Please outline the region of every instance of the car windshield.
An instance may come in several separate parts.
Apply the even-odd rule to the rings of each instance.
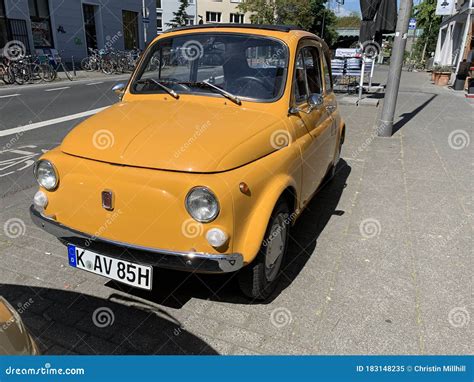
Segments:
[[[285,45],[278,40],[271,38],[245,34],[229,33],[198,33],[177,36],[163,39],[154,44],[145,58],[132,86],[132,93],[162,93],[166,91],[161,84],[179,94],[210,94],[223,96],[232,97],[244,98],[262,101],[270,101],[278,99],[281,95],[285,84],[288,62],[288,51]],[[216,86],[226,92],[219,92]]]

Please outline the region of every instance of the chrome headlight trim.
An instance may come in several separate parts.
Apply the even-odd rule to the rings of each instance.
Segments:
[[[59,184],[59,177],[58,172],[56,168],[51,161],[44,159],[39,159],[35,164],[33,170],[35,178],[39,186],[42,187],[48,191],[52,191],[56,190]],[[55,182],[53,187],[47,187],[39,181],[38,168],[43,163],[47,164],[46,165],[50,166],[55,178]]]
[[[185,207],[189,215],[195,220],[201,223],[208,223],[213,221],[219,216],[220,210],[220,205],[219,201],[214,192],[205,186],[196,186],[192,188],[187,194],[185,198]],[[198,190],[209,194],[213,198],[216,205],[216,213],[208,218],[206,219],[201,219],[197,218],[191,209],[189,205],[189,199],[192,194]]]

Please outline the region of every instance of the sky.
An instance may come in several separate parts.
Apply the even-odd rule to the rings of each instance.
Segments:
[[[336,16],[340,17],[349,15],[350,13],[355,11],[356,12],[360,14],[360,4],[359,0],[346,0],[344,1],[344,5],[340,5],[338,6],[335,0],[330,0],[330,8],[335,12]]]

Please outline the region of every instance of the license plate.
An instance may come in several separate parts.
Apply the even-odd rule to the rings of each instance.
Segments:
[[[151,266],[147,266],[136,264],[126,261],[106,256],[68,244],[68,257],[70,266],[91,272],[120,282],[131,286],[143,289],[151,290],[152,286],[152,274],[153,270]]]

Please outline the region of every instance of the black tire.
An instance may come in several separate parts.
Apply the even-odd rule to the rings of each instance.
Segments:
[[[238,275],[239,286],[244,294],[248,297],[254,300],[265,300],[270,296],[277,286],[288,244],[290,223],[289,220],[289,208],[286,200],[280,199],[274,209],[265,233],[264,239],[258,254],[254,261],[241,270]],[[270,260],[273,245],[277,245],[275,252],[280,252],[279,256],[273,263],[273,267],[268,267],[267,260]]]

